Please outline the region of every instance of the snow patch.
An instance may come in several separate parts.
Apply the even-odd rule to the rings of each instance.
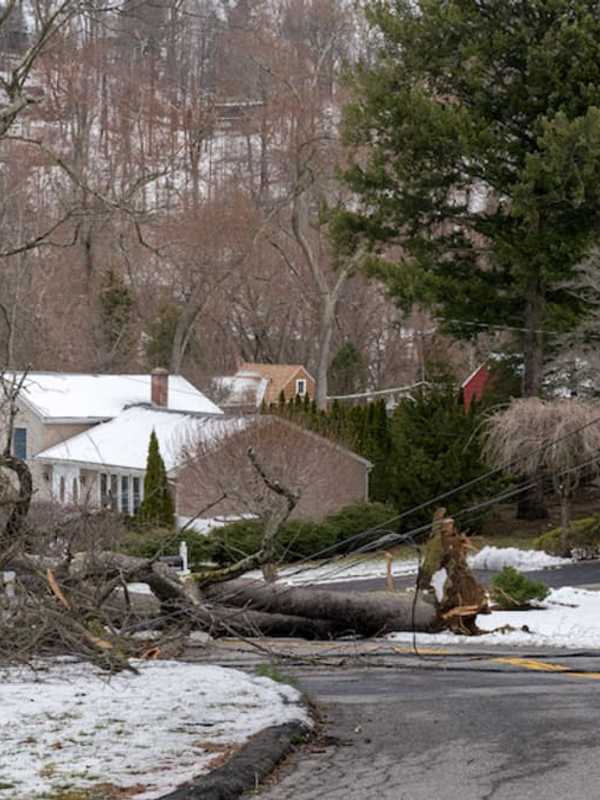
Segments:
[[[317,564],[310,565],[304,564],[293,565],[279,571],[280,582],[296,585],[319,583],[331,583],[354,580],[373,579],[385,580],[387,569],[387,561],[380,559],[367,559],[353,562],[349,559],[321,565]],[[512,566],[521,571],[535,571],[560,566],[564,564],[573,563],[572,559],[560,558],[548,555],[542,551],[528,550],[520,550],[516,548],[499,548],[486,546],[478,553],[469,557],[468,562],[472,569],[499,571],[505,566]],[[417,575],[418,561],[414,559],[393,561],[392,566],[392,575],[397,576]],[[259,579],[263,578],[259,570],[248,573],[246,577]]]
[[[573,559],[552,556],[542,551],[534,550],[522,550],[514,547],[504,548],[498,548],[490,546],[486,546],[475,555],[469,557],[468,561],[471,568],[480,570],[501,571],[505,566],[510,566],[522,572],[542,570],[567,564],[573,563]]]
[[[416,634],[417,645],[440,644],[450,644],[463,646],[504,645],[554,647],[583,649],[600,647],[600,592],[568,587],[552,590],[547,599],[537,608],[526,611],[494,611],[489,615],[478,615],[477,620],[478,626],[489,633],[473,637],[459,637],[447,632],[436,634]],[[393,633],[388,638],[401,642],[411,642],[413,633]],[[510,626],[516,629],[508,632],[492,632],[504,626]],[[524,625],[529,630],[522,630]]]
[[[169,662],[139,663],[140,676],[123,673],[105,680],[89,665],[63,661],[50,663],[34,674],[12,669],[4,672],[0,692],[0,728],[2,732],[2,749],[0,755],[0,800],[39,800],[62,787],[83,788],[106,782],[130,788],[132,800],[153,800],[196,775],[209,770],[213,759],[229,745],[240,744],[265,727],[296,720],[311,724],[298,692],[290,686],[221,667]]]

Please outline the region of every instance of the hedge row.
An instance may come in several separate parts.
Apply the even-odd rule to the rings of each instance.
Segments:
[[[366,503],[349,506],[321,521],[299,520],[290,521],[281,529],[277,537],[276,548],[277,560],[290,563],[301,559],[315,557],[325,550],[330,554],[339,554],[376,540],[390,529],[384,527],[356,539],[357,535],[378,526],[384,526],[394,515],[394,510],[385,505],[377,503]],[[259,550],[263,532],[263,523],[258,520],[242,520],[217,529],[205,536],[188,531],[183,534],[177,534],[170,530],[130,531],[121,547],[124,552],[143,557],[153,557],[156,553],[175,554],[181,540],[187,541],[191,565],[211,561],[221,565],[227,565]]]

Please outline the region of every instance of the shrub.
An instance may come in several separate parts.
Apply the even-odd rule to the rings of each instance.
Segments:
[[[549,590],[543,582],[533,581],[527,578],[513,567],[507,566],[497,575],[493,578],[491,588],[491,596],[495,603],[503,609],[510,610],[527,607],[532,600],[542,601],[548,596]]]
[[[443,504],[451,515],[494,490],[497,478],[470,484],[487,472],[482,453],[481,436],[481,417],[478,403],[472,403],[468,413],[457,399],[456,388],[450,380],[442,375],[433,385],[416,393],[413,400],[404,400],[397,407],[391,420],[392,454],[389,464],[389,500],[401,513],[412,507],[427,503],[433,498],[467,484],[466,488],[448,497]],[[401,523],[404,531],[430,522],[434,508],[426,504],[424,508],[404,518]],[[481,525],[485,516],[469,517],[470,532],[475,532]]]
[[[557,555],[567,557],[571,556],[581,559],[596,558],[600,553],[600,515],[595,515],[572,522],[566,532],[559,528],[548,531],[537,538],[534,543],[536,548],[544,551],[551,555]]]
[[[187,542],[189,562],[192,567],[202,562],[212,560],[212,544],[206,536],[189,531],[182,533],[177,533],[170,529],[157,528],[150,530],[131,530],[125,537],[121,545],[120,550],[128,555],[136,556],[144,558],[152,558],[158,554],[165,555],[176,555],[179,551],[179,546],[182,541]]]
[[[168,481],[164,462],[160,453],[158,440],[154,429],[150,437],[146,470],[144,481],[144,498],[138,510],[137,517],[140,523],[168,528],[175,528],[174,506]]]
[[[284,525],[278,534],[275,549],[277,560],[290,563],[305,558],[309,558],[331,547],[330,553],[342,553],[354,547],[376,539],[382,534],[378,531],[345,546],[346,542],[357,534],[386,522],[395,512],[383,504],[372,503],[351,505],[331,515],[319,522],[307,520],[293,520]],[[212,557],[218,564],[229,564],[246,555],[250,555],[259,549],[263,531],[263,523],[258,520],[241,520],[214,531],[208,538],[212,547]]]

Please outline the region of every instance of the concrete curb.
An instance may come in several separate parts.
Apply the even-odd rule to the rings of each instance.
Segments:
[[[260,782],[269,775],[281,760],[297,745],[306,741],[311,731],[303,722],[293,722],[267,728],[253,736],[227,763],[207,774],[200,776],[188,785],[162,796],[157,800],[235,800],[244,792],[255,789]]]

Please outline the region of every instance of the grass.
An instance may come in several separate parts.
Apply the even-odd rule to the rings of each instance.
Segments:
[[[257,676],[268,678],[276,682],[281,683],[288,684],[292,686],[296,686],[296,681],[292,678],[284,674],[272,663],[264,663],[256,666],[255,671]]]

